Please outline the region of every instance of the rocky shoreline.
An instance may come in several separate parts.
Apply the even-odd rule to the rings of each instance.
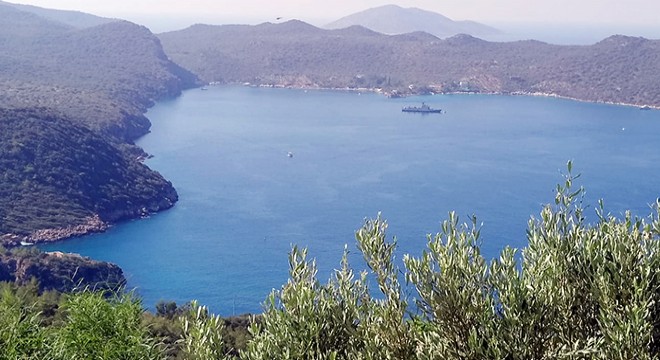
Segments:
[[[75,254],[68,254],[60,252],[42,252],[35,248],[20,252],[7,250],[0,253],[0,280],[14,283],[18,285],[25,285],[36,279],[38,283],[40,291],[51,290],[62,292],[68,292],[87,289],[96,290],[119,290],[126,284],[126,279],[121,268],[115,264],[95,260]]]
[[[425,91],[421,92],[408,89],[390,89],[386,90],[382,88],[353,88],[349,87],[333,88],[318,86],[295,85],[287,84],[269,84],[232,83],[226,85],[237,85],[271,88],[279,88],[309,90],[342,91],[354,92],[358,93],[365,92],[380,94],[392,98],[404,98],[412,96],[427,95],[451,95],[468,94],[491,95],[531,96],[536,97],[549,97],[589,103],[603,104],[634,107],[642,109],[647,109],[660,110],[660,105],[641,103],[631,103],[593,100],[579,98],[561,95],[553,93],[520,91],[506,92],[461,91],[447,91],[437,90],[441,87],[429,87],[435,91]],[[220,86],[225,84],[214,82],[208,84],[214,86]]]
[[[22,245],[31,245],[35,244],[53,242],[94,233],[104,232],[110,227],[109,223],[102,221],[98,215],[94,215],[85,219],[84,223],[77,225],[73,225],[62,228],[42,229],[34,231],[28,235],[22,236],[15,234],[5,234],[0,236],[0,245],[7,247],[14,247]]]

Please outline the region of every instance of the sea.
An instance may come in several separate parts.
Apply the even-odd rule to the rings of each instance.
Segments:
[[[355,232],[368,220],[380,216],[388,222],[388,239],[397,241],[396,263],[400,265],[404,254],[420,257],[426,246],[428,235],[437,233],[452,210],[466,223],[475,215],[481,228],[482,254],[491,260],[506,246],[524,248],[528,223],[537,217],[544,205],[554,202],[556,187],[567,173],[567,161],[573,161],[573,175],[580,175],[574,186],[584,186],[587,220],[596,222],[595,207],[601,198],[608,213],[620,217],[628,210],[638,217],[649,217],[660,194],[660,110],[642,111],[638,107],[590,103],[547,97],[460,94],[424,96],[393,99],[370,92],[260,88],[243,86],[212,86],[185,91],[180,97],[159,102],[146,114],[153,124],[151,132],[136,143],[154,156],[145,163],[172,182],[181,198],[173,208],[143,219],[120,223],[103,233],[42,246],[46,250],[66,251],[116,263],[124,270],[130,288],[140,295],[146,308],[152,309],[158,301],[175,301],[180,305],[194,299],[222,316],[261,312],[267,295],[288,281],[288,254],[293,245],[308,249],[309,259],[315,259],[319,279],[323,284],[339,265],[345,246],[348,250],[350,263],[358,271],[366,268],[355,243]],[[402,107],[424,103],[443,110],[442,114],[402,113]]]

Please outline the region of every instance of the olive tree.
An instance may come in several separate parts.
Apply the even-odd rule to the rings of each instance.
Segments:
[[[366,223],[356,234],[358,246],[369,268],[356,279],[344,255],[341,265],[327,284],[321,285],[317,279],[315,262],[307,260],[307,250],[294,247],[290,257],[290,281],[279,291],[273,292],[266,302],[262,321],[251,328],[253,337],[242,357],[249,359],[507,359],[651,359],[660,356],[660,223],[660,205],[656,204],[655,214],[645,219],[634,218],[627,212],[622,219],[606,214],[600,201],[593,224],[586,221],[582,187],[576,189],[570,161],[563,183],[558,185],[554,202],[544,207],[539,218],[529,220],[527,234],[528,246],[522,249],[504,248],[496,259],[488,260],[481,253],[480,229],[474,216],[468,224],[460,223],[454,212],[444,221],[440,233],[428,237],[427,249],[419,257],[404,255],[405,270],[399,269],[394,261],[396,242],[386,239],[387,223],[379,217]],[[399,276],[401,272],[414,293],[408,297]],[[369,290],[367,278],[376,280],[380,294]]]

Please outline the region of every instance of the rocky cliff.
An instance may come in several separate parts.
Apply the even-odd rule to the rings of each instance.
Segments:
[[[92,260],[79,255],[56,252],[49,253],[40,251],[34,248],[25,248],[11,251],[0,249],[0,281],[14,282],[19,285],[24,285],[35,279],[39,282],[39,290],[56,290],[62,292],[67,292],[85,289],[101,290],[105,289],[115,290],[124,285],[126,280],[121,269],[116,265],[110,263]]]

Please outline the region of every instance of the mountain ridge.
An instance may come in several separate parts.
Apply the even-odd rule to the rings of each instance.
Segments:
[[[30,5],[13,3],[2,1],[0,1],[0,5],[4,5],[12,7],[23,12],[31,13],[42,18],[68,25],[77,28],[84,28],[91,27],[110,22],[119,21],[118,19],[105,18],[90,14],[78,11],[60,10],[44,8]]]
[[[172,60],[193,72],[205,82],[320,88],[353,89],[370,89],[386,93],[407,94],[470,92],[479,93],[526,94],[545,94],[588,101],[660,106],[660,93],[653,88],[660,79],[660,41],[614,35],[596,44],[587,46],[548,44],[540,41],[490,42],[469,35],[461,34],[444,39],[421,33],[390,35],[366,31],[326,30],[316,28],[309,32],[279,35],[271,28],[290,26],[282,22],[263,32],[258,26],[227,29],[222,25],[205,27],[203,33],[194,28],[159,34],[164,50]]]

